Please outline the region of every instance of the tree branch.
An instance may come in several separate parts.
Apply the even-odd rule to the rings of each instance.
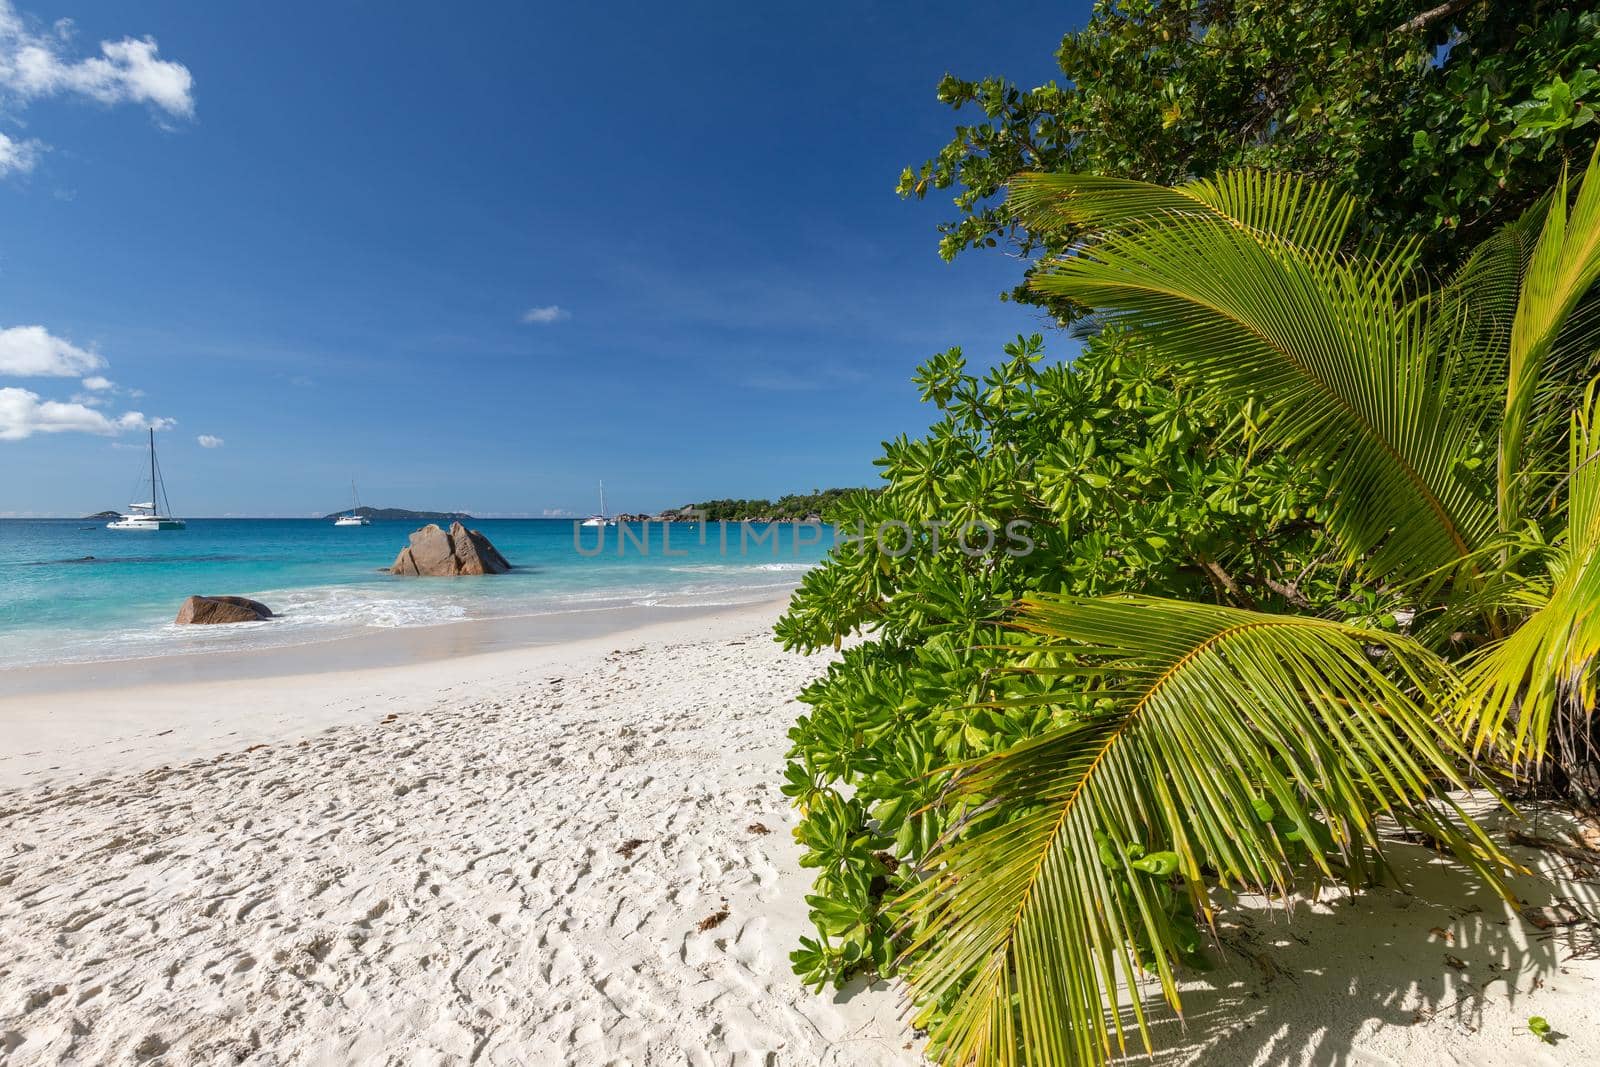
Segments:
[[[1447,2],[1419,14],[1396,28],[1391,35],[1404,35],[1417,32],[1442,19],[1451,17],[1476,2],[1476,0],[1447,0]]]
[[[1264,575],[1262,579],[1262,584],[1281,597],[1292,606],[1303,611],[1309,611],[1312,606],[1309,600],[1302,594],[1294,583],[1283,583],[1273,578],[1269,575]]]
[[[1256,610],[1256,603],[1249,593],[1240,587],[1236,581],[1216,562],[1208,558],[1202,557],[1199,562],[1219,592],[1225,590],[1235,603],[1252,610]]]

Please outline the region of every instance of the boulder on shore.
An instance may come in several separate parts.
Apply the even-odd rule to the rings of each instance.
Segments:
[[[466,529],[459,521],[452,523],[448,533],[436,524],[429,524],[410,534],[409,545],[400,552],[390,570],[392,574],[415,576],[446,576],[500,574],[511,570],[511,565],[480,531]]]
[[[195,595],[187,598],[181,607],[175,620],[177,625],[196,624],[224,624],[263,621],[273,617],[273,612],[265,605],[252,599],[238,596],[205,596]]]

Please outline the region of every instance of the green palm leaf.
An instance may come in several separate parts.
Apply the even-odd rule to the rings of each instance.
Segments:
[[[1328,246],[1339,225],[1321,226],[1315,212],[1344,210],[1293,180],[1220,180],[1225,187],[1261,201],[1253,207],[1231,202],[1232,212],[1140,207],[1182,194],[1129,182],[1109,192],[1104,180],[1061,175],[1022,186],[1029,208],[1053,218],[1071,217],[1094,234],[1084,247],[1042,269],[1031,284],[1042,292],[1078,301],[1137,328],[1164,355],[1217,393],[1240,402],[1260,399],[1269,411],[1261,433],[1269,443],[1306,448],[1331,474],[1327,521],[1349,558],[1369,572],[1403,579],[1448,573],[1490,539],[1497,526],[1491,499],[1457,467],[1471,447],[1477,425],[1457,413],[1447,372],[1453,365],[1432,342],[1431,301],[1412,294],[1411,254],[1405,248],[1370,258],[1345,257]]]
[[[1540,760],[1546,756],[1553,717],[1560,711],[1587,719],[1596,705],[1596,666],[1600,651],[1600,398],[1600,384],[1591,384],[1583,407],[1571,416],[1569,472],[1566,503],[1567,530],[1552,552],[1548,564],[1548,584],[1530,589],[1507,607],[1525,612],[1527,616],[1509,637],[1486,648],[1468,666],[1459,703],[1463,724],[1472,731],[1480,748],[1504,741],[1511,758]],[[1589,754],[1569,753],[1570,764],[1580,764]]]
[[[1468,405],[1493,433],[1504,407],[1511,334],[1526,274],[1542,230],[1548,201],[1543,201],[1517,220],[1501,228],[1478,246],[1435,298],[1430,319],[1431,343],[1447,354],[1446,378],[1454,383],[1459,401]]]
[[[1412,697],[1446,685],[1443,663],[1406,639],[1331,622],[1150,598],[1025,600],[1018,623],[1044,640],[1023,667],[1077,678],[1098,700],[1099,713],[960,770],[950,799],[996,804],[1003,813],[975,820],[931,856],[926,878],[898,903],[914,936],[903,967],[940,1062],[953,1065],[1050,1065],[1100,1062],[1127,1047],[1121,1013],[1126,999],[1145,1048],[1150,1048],[1140,986],[1154,982],[1174,1009],[1180,1008],[1173,963],[1195,949],[1192,912],[1210,913],[1204,880],[1285,896],[1304,867],[1357,884],[1373,873],[1381,815],[1425,829],[1493,881],[1503,860],[1477,827],[1456,811],[1461,828],[1440,814],[1439,783],[1464,787],[1459,748]]]
[[[1172,215],[1199,215],[1313,251],[1333,252],[1345,242],[1356,208],[1355,200],[1324,185],[1291,175],[1257,170],[1238,170],[1172,187],[1100,175],[1028,173],[1013,177],[1008,202],[1034,224],[1045,224],[1060,230],[1091,224],[1096,228],[1119,227]]]
[[[1529,417],[1557,342],[1572,314],[1600,276],[1600,161],[1598,144],[1569,214],[1566,176],[1552,194],[1545,216],[1543,228],[1526,271],[1511,334],[1503,425],[1501,430],[1498,492],[1502,529],[1511,530],[1525,512],[1525,492],[1518,490],[1523,477]]]

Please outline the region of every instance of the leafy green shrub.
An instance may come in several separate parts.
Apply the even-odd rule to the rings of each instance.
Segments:
[[[940,769],[1008,749],[1095,710],[1085,692],[1047,677],[1004,671],[993,649],[1032,641],[1002,622],[1016,598],[1031,593],[1154,593],[1271,610],[1295,607],[1392,624],[1397,602],[1350,580],[1322,540],[1315,503],[1325,491],[1318,475],[1264,449],[1253,455],[1224,432],[1251,414],[1206,404],[1155,365],[1133,335],[1111,330],[1090,338],[1074,363],[1045,364],[1041,337],[1018,338],[983,377],[969,373],[959,349],[939,354],[918,369],[913,382],[942,416],[923,438],[885,443],[882,492],[846,495],[826,516],[844,534],[864,537],[836,548],[825,565],[808,573],[776,631],[786,647],[813,650],[838,645],[858,630],[871,629],[799,697],[809,710],[794,727],[784,790],[806,816],[797,833],[819,875],[809,904],[818,934],[793,955],[798,972],[819,986],[867,969],[886,976],[909,935],[881,905],[911,886],[916,866],[950,827],[972,814],[965,805],[938,803],[949,781]],[[883,528],[892,552],[910,530],[913,544],[903,555],[881,550],[873,533]],[[1173,922],[1193,924],[1172,898]]]

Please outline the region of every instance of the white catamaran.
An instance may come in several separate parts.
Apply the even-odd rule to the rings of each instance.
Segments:
[[[352,500],[351,509],[346,513],[337,516],[334,523],[335,526],[368,526],[372,523],[367,515],[359,513],[360,505],[355,483],[353,478],[351,482]]]
[[[616,525],[616,519],[607,516],[606,509],[603,480],[599,484],[600,506],[599,513],[582,521],[581,526],[586,527],[603,527]]]
[[[143,503],[129,504],[129,511],[107,525],[107,529],[129,531],[157,531],[180,530],[187,528],[184,520],[172,517],[170,503],[167,499],[163,482],[159,472],[154,445],[154,431],[152,426],[149,437],[150,481],[150,501]]]

